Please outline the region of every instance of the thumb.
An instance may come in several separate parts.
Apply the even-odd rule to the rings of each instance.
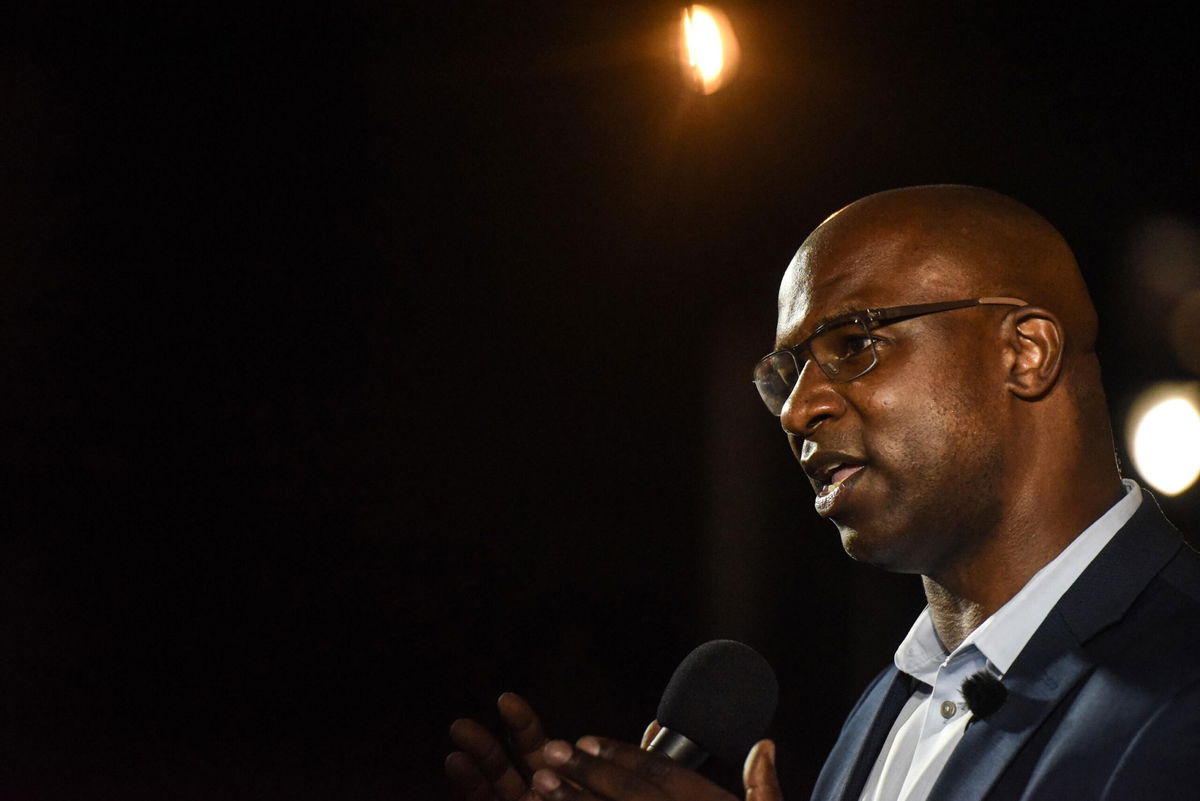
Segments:
[[[772,740],[764,739],[756,743],[749,753],[744,764],[743,779],[746,792],[744,801],[782,801],[782,794],[779,784],[775,766],[775,746]]]
[[[642,738],[640,747],[645,751],[649,746],[662,727],[656,718],[650,722],[645,730]]]

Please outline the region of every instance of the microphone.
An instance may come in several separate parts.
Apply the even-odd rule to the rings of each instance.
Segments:
[[[662,727],[647,749],[665,755],[691,769],[698,768],[711,754],[729,765],[740,766],[752,746],[764,734],[777,706],[779,690],[774,671],[762,656],[748,646],[734,640],[713,640],[697,647],[680,663],[665,688],[657,709],[657,719]]]
[[[997,711],[1007,700],[1007,689],[997,677],[984,669],[971,675],[963,682],[960,692],[973,716],[968,725],[975,720],[982,720]]]

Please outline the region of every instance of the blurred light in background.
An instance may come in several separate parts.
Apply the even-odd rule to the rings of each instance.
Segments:
[[[1200,385],[1193,383],[1165,383],[1151,387],[1138,398],[1131,409],[1126,434],[1127,443],[1135,468],[1151,487],[1167,495],[1178,495],[1192,486],[1200,475]]]
[[[1127,243],[1127,261],[1132,277],[1145,288],[1166,297],[1176,297],[1186,289],[1200,287],[1200,229],[1191,221],[1180,217],[1163,215],[1146,218],[1131,229]]]
[[[711,94],[726,84],[735,74],[739,56],[738,42],[728,19],[719,9],[702,5],[692,5],[682,11],[682,28],[683,46],[681,50],[684,69],[697,90],[705,94]]]
[[[1170,318],[1168,334],[1173,352],[1179,364],[1193,374],[1200,375],[1200,288],[1184,293],[1178,300]]]
[[[1153,370],[1171,369],[1159,359],[1159,353],[1173,357],[1175,362],[1193,374],[1200,376],[1200,226],[1194,220],[1174,215],[1152,215],[1134,223],[1127,232],[1123,251],[1124,273],[1121,290],[1121,310],[1124,340],[1131,348],[1153,363],[1147,365]]]

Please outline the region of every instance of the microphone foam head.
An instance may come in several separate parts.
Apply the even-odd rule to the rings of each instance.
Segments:
[[[1007,699],[1007,689],[999,679],[986,671],[979,671],[967,678],[962,685],[960,691],[968,707],[975,717],[983,720],[1001,707]]]
[[[687,737],[709,753],[729,764],[740,766],[753,744],[764,735],[777,706],[779,689],[774,672],[765,659],[750,647],[734,640],[714,640],[698,646],[679,665],[664,691],[657,709],[657,719],[662,726]]]

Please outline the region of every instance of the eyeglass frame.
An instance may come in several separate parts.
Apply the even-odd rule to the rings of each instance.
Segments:
[[[812,341],[829,330],[856,322],[860,323],[867,334],[882,326],[918,317],[956,309],[990,305],[1007,305],[1017,307],[1030,305],[1027,301],[1012,297],[984,297],[980,298],[880,308],[869,308],[838,315],[821,323],[812,334],[799,344],[777,349],[766,355],[756,362],[755,374],[761,364],[783,352],[789,352],[796,366],[797,384],[805,362],[812,360],[830,381],[837,383],[849,383],[865,375],[875,368],[879,361],[873,340],[870,344],[872,355],[871,365],[854,375],[844,379],[830,374],[811,350]],[[782,403],[779,412],[774,411],[759,385],[761,380],[756,377],[753,381],[769,411],[776,416],[782,416]],[[807,356],[801,360],[799,355],[803,351],[807,351]],[[794,389],[794,382],[788,389]]]

